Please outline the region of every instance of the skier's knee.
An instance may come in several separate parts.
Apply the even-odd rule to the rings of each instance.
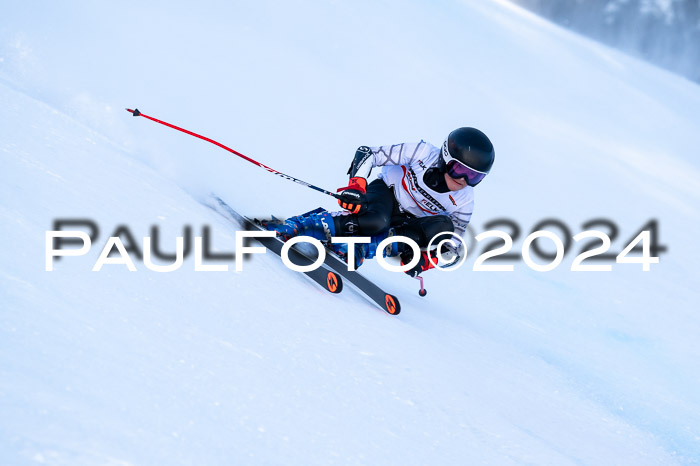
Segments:
[[[443,215],[439,215],[432,218],[430,222],[426,222],[423,226],[423,230],[424,234],[426,240],[429,241],[437,235],[448,232],[454,232],[454,224],[451,218],[447,216]]]
[[[452,220],[449,216],[444,215],[440,215],[436,217],[435,216],[436,220],[434,228],[439,232],[454,232],[454,224]]]
[[[441,233],[454,231],[454,225],[452,221],[449,217],[442,215],[431,217],[424,217],[410,220],[396,228],[396,233],[402,236],[406,236],[417,243],[419,247],[426,247],[435,236]]]
[[[381,233],[389,228],[391,219],[390,216],[382,212],[369,211],[364,215],[363,215],[358,219],[361,227],[361,234],[371,236]]]

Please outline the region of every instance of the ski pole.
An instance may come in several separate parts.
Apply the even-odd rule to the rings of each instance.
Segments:
[[[285,174],[263,164],[243,154],[220,143],[214,140],[188,130],[166,122],[141,113],[138,109],[133,109],[125,108],[128,112],[132,113],[134,117],[141,116],[150,120],[209,142],[226,150],[270,172],[283,178],[297,183],[315,190],[338,199],[341,199],[340,195],[318,187],[304,181]]]

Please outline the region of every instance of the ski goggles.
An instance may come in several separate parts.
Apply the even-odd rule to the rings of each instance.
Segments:
[[[447,174],[453,179],[465,178],[468,186],[475,186],[484,179],[487,173],[477,171],[465,165],[459,161],[454,159],[447,162]]]

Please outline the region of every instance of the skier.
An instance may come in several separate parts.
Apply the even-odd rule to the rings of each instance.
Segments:
[[[418,264],[405,273],[415,276],[436,266],[436,250],[429,254],[424,250],[435,235],[445,232],[456,232],[460,237],[464,235],[472,214],[474,203],[473,189],[489,172],[494,162],[495,154],[492,143],[484,133],[475,128],[464,127],[451,131],[440,149],[424,141],[377,147],[362,146],[358,148],[348,171],[350,178],[348,186],[338,189],[341,197],[339,204],[345,211],[331,213],[323,211],[292,217],[281,223],[266,223],[267,229],[275,231],[285,241],[297,235],[306,235],[327,242],[332,249],[347,260],[347,244],[330,244],[330,236],[370,236],[370,244],[358,244],[355,249],[355,266],[359,267],[364,259],[375,257],[377,245],[388,236],[399,235],[409,237],[422,248]],[[413,257],[413,249],[406,244],[395,242],[384,252],[385,256],[400,256],[402,265],[409,263]],[[367,180],[373,167],[383,167],[378,177],[367,186]]]

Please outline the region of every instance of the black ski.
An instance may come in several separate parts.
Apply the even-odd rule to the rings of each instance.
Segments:
[[[400,313],[401,308],[400,303],[397,297],[391,294],[387,293],[374,283],[356,271],[349,271],[346,263],[331,250],[327,250],[324,264],[336,272],[360,292],[386,312],[392,315],[396,315]]]
[[[303,273],[325,289],[332,293],[340,293],[343,288],[343,280],[339,274],[328,268],[321,266],[314,270]],[[248,231],[252,230],[267,231],[266,229],[254,221],[241,215],[232,208],[224,201],[214,195],[214,199],[218,205],[231,219],[239,221]],[[268,249],[281,257],[281,252],[284,242],[278,238],[274,237],[270,238],[254,238]],[[301,252],[291,248],[288,254],[290,260],[295,264],[301,266],[312,264],[315,261]]]
[[[349,271],[346,263],[331,250],[326,248],[326,258],[322,267],[316,270],[322,270],[325,277],[334,272],[338,280],[339,286],[342,290],[343,278],[357,291],[390,315],[399,315],[401,308],[397,296],[387,293],[371,281],[356,271]],[[213,196],[218,205],[231,217],[246,226],[262,229],[262,227],[254,221],[239,214],[220,198]],[[290,248],[290,258],[295,263],[302,265],[312,263],[314,260],[302,253]],[[269,248],[279,255],[284,242],[276,238],[257,239],[266,247],[265,240],[275,246],[276,250]],[[312,276],[306,273],[315,281],[328,289],[328,287]]]

